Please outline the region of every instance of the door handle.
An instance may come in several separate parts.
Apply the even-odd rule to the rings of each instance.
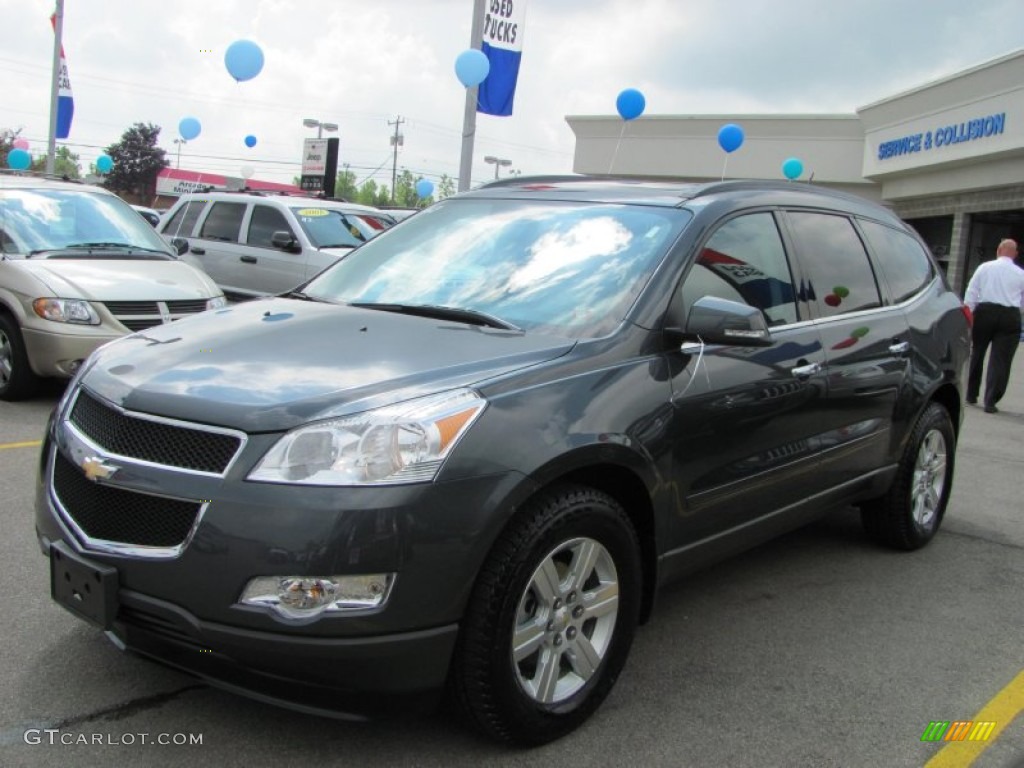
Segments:
[[[257,258],[253,256],[245,255],[240,256],[240,261],[247,263],[257,263]]]
[[[803,365],[792,368],[791,372],[793,376],[799,379],[806,379],[820,372],[822,368],[821,364],[817,362]]]
[[[205,249],[193,246],[192,248],[191,246],[191,252],[198,255],[205,255],[206,253]]]
[[[891,354],[899,356],[905,356],[910,350],[910,344],[908,341],[894,342],[888,348],[888,350]]]

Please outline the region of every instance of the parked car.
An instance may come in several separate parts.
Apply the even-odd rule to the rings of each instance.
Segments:
[[[362,246],[288,297],[257,300],[108,345],[91,358],[54,412],[45,437],[36,523],[41,549],[50,559],[55,600],[126,648],[233,690],[307,711],[389,716],[401,706],[432,706],[446,690],[483,734],[522,745],[548,742],[581,725],[607,696],[624,666],[637,625],[650,616],[657,588],[697,568],[852,504],[860,505],[868,536],[897,549],[922,548],[938,531],[950,495],[969,346],[968,318],[921,240],[890,212],[867,201],[802,184],[755,182],[684,184],[552,177],[508,180],[441,201]]]
[[[315,198],[268,195],[257,192],[225,192],[184,195],[164,216],[158,230],[165,239],[185,249],[197,259],[204,269],[230,297],[245,298],[283,293],[303,283],[357,246],[372,238],[395,223],[388,215],[372,207]]]
[[[102,188],[26,175],[0,174],[0,399],[16,400],[33,394],[41,377],[71,377],[93,349],[112,339],[225,304],[222,292],[205,274],[180,260],[146,222],[119,198]]]
[[[136,211],[154,228],[158,226],[161,216],[156,210],[148,207],[132,204],[131,207]]]

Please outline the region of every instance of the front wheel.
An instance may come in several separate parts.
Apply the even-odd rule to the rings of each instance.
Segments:
[[[949,413],[939,404],[931,403],[920,416],[908,442],[891,487],[886,495],[862,504],[862,522],[869,537],[878,542],[898,549],[911,550],[918,549],[928,543],[938,530],[945,511],[952,485],[955,448],[955,435]]]
[[[23,399],[31,395],[38,387],[39,379],[31,369],[22,336],[16,320],[9,315],[0,312],[0,400],[14,401]]]
[[[588,487],[567,486],[546,491],[521,511],[499,539],[480,574],[467,611],[453,667],[453,692],[466,717],[485,734],[502,741],[526,745],[540,745],[565,735],[586,720],[609,693],[626,660],[638,619],[641,591],[641,569],[637,533],[622,507],[612,497]]]

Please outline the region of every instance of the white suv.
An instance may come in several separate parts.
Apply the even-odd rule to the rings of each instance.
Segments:
[[[156,230],[182,253],[187,252],[230,297],[244,298],[285,293],[305,282],[354,248],[395,223],[394,219],[382,211],[368,206],[316,198],[262,194],[258,192],[235,192],[222,191],[184,195],[164,216]]]

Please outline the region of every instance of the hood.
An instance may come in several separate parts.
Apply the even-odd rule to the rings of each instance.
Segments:
[[[258,432],[285,430],[310,421],[348,414],[451,388],[472,385],[490,377],[559,357],[573,348],[574,340],[360,308],[292,299],[272,298],[207,312],[123,338],[100,349],[81,381],[88,389],[128,409],[174,418]]]
[[[207,275],[180,261],[133,259],[58,259],[27,259],[16,262],[19,267],[46,285],[52,297],[107,301],[126,301],[207,299],[222,294]]]

